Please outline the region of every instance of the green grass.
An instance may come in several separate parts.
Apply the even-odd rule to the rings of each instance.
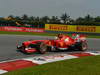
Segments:
[[[0,31],[0,34],[5,34],[18,35],[33,35],[34,37],[34,35],[47,36],[56,36],[58,34],[54,33],[42,33],[30,32],[10,32],[4,31]],[[93,35],[89,35],[86,37],[91,38],[100,38],[100,36]],[[69,34],[67,35],[72,35],[70,34]]]
[[[50,63],[42,65],[29,68],[25,68],[25,69],[18,70],[11,72],[9,72],[2,75],[100,75],[100,56],[88,56],[90,57],[85,57],[77,59],[66,60],[52,63]]]
[[[100,36],[95,36],[97,35],[93,36],[95,35],[89,35],[86,37],[91,38],[100,38]]]

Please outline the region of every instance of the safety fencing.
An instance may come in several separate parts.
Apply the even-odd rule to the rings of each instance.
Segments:
[[[96,34],[94,33],[100,34],[100,26],[93,26],[79,25],[67,25],[53,24],[46,24],[45,26],[45,30],[51,32],[49,31],[53,32],[51,31],[56,32],[70,32],[83,33],[91,33]]]
[[[42,32],[40,33],[47,32],[52,32],[56,33],[60,32],[69,33],[74,33],[72,32],[77,33],[82,33],[95,34],[99,34],[100,36],[100,26],[93,26],[79,25],[68,25],[54,24],[45,24],[45,28],[32,28],[22,27],[18,27],[8,26],[0,27],[0,31],[5,31],[18,32]]]
[[[45,29],[43,28],[31,28],[21,27],[17,27],[7,26],[3,26],[5,27],[0,27],[0,31],[5,31],[18,32],[42,32],[40,33],[45,32]]]

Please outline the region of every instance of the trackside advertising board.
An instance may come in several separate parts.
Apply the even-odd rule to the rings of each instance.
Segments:
[[[41,32],[41,33],[45,31],[43,28],[32,28],[20,27],[14,27],[10,26],[6,26],[4,27],[0,27],[0,31],[6,31],[17,32],[15,31],[20,32]]]
[[[45,26],[45,30],[50,31],[58,31],[71,32],[80,32],[93,33],[100,33],[100,26],[89,26],[83,25],[85,26],[81,25],[67,25],[53,24],[46,24]]]

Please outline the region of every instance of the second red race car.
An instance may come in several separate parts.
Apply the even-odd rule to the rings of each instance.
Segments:
[[[21,46],[19,45],[17,45],[17,49],[25,53],[31,53],[38,52],[42,54],[46,53],[48,51],[56,51],[69,50],[73,50],[86,51],[88,48],[86,37],[83,35],[76,34],[72,34],[72,36],[71,37],[67,35],[59,34],[58,35],[56,38],[57,39],[49,40],[31,40],[23,42]]]

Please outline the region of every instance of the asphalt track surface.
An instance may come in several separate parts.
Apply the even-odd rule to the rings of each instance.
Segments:
[[[17,51],[16,49],[16,45],[18,41],[20,45],[21,43],[22,42],[30,39],[39,40],[52,39],[55,37],[51,37],[37,36],[29,36],[25,35],[27,36],[21,35],[0,35],[0,61],[4,61],[9,60],[17,59],[29,57],[39,56],[42,54],[35,53],[27,55]],[[91,39],[86,39],[88,40],[88,44],[89,48],[88,51],[100,51],[100,39],[96,39],[90,38]],[[48,52],[47,54],[43,54],[46,55],[55,54],[56,52]],[[57,52],[59,53],[64,53],[62,52]]]

